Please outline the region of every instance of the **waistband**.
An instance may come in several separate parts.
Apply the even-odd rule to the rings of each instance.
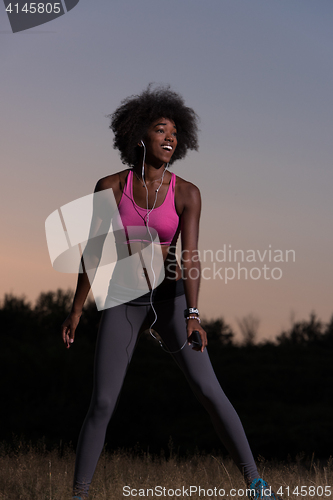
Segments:
[[[106,302],[111,300],[120,303],[127,303],[131,305],[149,305],[152,298],[153,303],[167,301],[184,294],[184,288],[183,279],[176,280],[169,280],[164,282],[154,289],[152,295],[150,291],[139,297],[140,291],[127,288],[115,283],[111,279]],[[139,296],[133,298],[136,294]]]

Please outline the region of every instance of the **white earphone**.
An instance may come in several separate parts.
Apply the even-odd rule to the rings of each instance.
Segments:
[[[151,241],[151,247],[152,251],[151,256],[151,269],[153,276],[153,283],[152,288],[150,292],[150,304],[155,317],[152,323],[149,328],[149,332],[152,337],[157,340],[164,351],[171,354],[176,353],[180,351],[184,348],[187,343],[187,338],[181,348],[175,351],[170,351],[164,347],[161,341],[153,334],[152,329],[157,320],[157,313],[154,307],[153,302],[153,290],[155,289],[156,277],[153,266],[154,254],[154,246],[153,237],[150,231],[149,224],[149,216],[155,207],[157,199],[158,192],[160,188],[163,183],[164,176],[169,164],[165,166],[160,185],[155,191],[155,199],[153,205],[151,209],[149,209],[148,198],[148,188],[145,182],[144,175],[144,168],[146,152],[146,147],[142,139],[141,143],[144,148],[144,152],[142,164],[142,178],[143,184],[146,190],[147,215],[146,218],[146,225]]]

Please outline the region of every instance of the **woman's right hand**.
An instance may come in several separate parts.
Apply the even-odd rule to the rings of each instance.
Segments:
[[[66,346],[66,348],[70,348],[71,344],[74,342],[75,332],[79,322],[82,313],[77,313],[71,312],[61,326],[62,336],[63,341]]]

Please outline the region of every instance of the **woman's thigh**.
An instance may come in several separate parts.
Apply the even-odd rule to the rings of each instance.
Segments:
[[[203,352],[194,350],[187,343],[187,334],[186,325],[184,317],[184,310],[186,306],[185,294],[169,302],[160,303],[155,307],[158,317],[156,324],[156,329],[176,362],[182,370],[194,391],[202,393],[211,393],[215,391],[221,391],[220,385],[217,379],[210,361],[207,349]]]
[[[132,306],[125,304],[120,305],[103,311],[98,333],[95,354],[94,377],[94,392],[97,397],[101,392],[104,394],[110,390],[120,390],[136,344],[144,322],[147,315],[147,306]]]

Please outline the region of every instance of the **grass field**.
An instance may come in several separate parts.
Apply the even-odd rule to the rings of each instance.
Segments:
[[[91,486],[89,500],[117,500],[129,498],[190,498],[194,500],[199,498],[238,499],[246,499],[245,484],[238,470],[230,459],[224,459],[220,456],[198,454],[182,459],[171,453],[168,458],[152,456],[147,453],[134,453],[120,451],[113,453],[103,453],[101,457]],[[72,449],[47,451],[42,444],[35,446],[17,443],[14,449],[2,444],[0,451],[0,500],[70,500],[75,455]],[[258,461],[259,472],[275,491],[282,487],[282,499],[333,499],[333,460],[323,463],[312,458],[308,460],[300,455],[296,460],[283,463],[266,462],[262,457]]]

